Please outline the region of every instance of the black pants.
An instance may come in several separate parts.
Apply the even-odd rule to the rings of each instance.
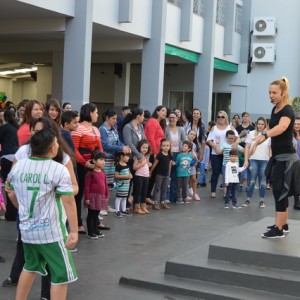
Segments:
[[[79,164],[77,166],[78,182],[78,186],[79,190],[77,195],[75,197],[77,212],[78,222],[78,226],[82,226],[83,223],[82,222],[81,214],[82,208],[82,200],[84,192],[84,186],[85,176],[87,172],[87,169],[83,166]]]
[[[149,180],[147,194],[147,196],[145,197],[149,198],[151,197],[152,191],[154,187],[155,183],[156,171],[156,169],[154,169]],[[149,161],[153,164],[155,159],[153,154],[152,156],[151,154]]]
[[[135,176],[134,179],[133,188],[134,200],[134,204],[146,203],[146,198],[148,186],[149,178],[147,177],[139,176]]]
[[[17,217],[17,210],[10,200],[7,194],[6,192],[6,206],[5,219],[8,221],[16,221]],[[10,171],[12,166],[12,162],[4,158],[2,158],[1,161],[1,175],[3,182],[4,184]]]
[[[88,235],[91,236],[97,232],[97,225],[99,224],[98,217],[100,211],[98,210],[96,210],[88,209],[88,213],[86,222],[87,224]]]

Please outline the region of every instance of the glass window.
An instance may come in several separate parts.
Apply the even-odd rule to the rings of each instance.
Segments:
[[[217,10],[216,23],[222,26],[225,26],[225,8],[226,4],[225,0],[218,0],[217,3]]]

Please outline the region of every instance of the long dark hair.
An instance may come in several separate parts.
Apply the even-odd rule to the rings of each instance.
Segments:
[[[201,143],[202,141],[202,137],[205,133],[205,127],[202,121],[202,114],[200,110],[201,109],[195,108],[192,110],[192,115],[194,111],[199,111],[200,113],[200,117],[197,124],[197,128],[199,128],[199,133],[198,138],[197,136],[199,142]],[[193,120],[192,118],[191,124],[191,128],[192,130]]]
[[[46,111],[47,117],[50,117],[49,114],[50,107],[52,106],[57,110],[58,114],[55,120],[54,120],[57,125],[57,126],[61,127],[61,107],[59,101],[56,99],[49,99],[46,103],[45,107]]]
[[[74,161],[75,163],[75,157],[73,152],[65,141],[62,137],[55,121],[48,117],[40,117],[42,118],[35,119],[31,122],[30,127],[31,130],[35,127],[37,123],[42,123],[43,125],[43,129],[46,128],[51,128],[55,133],[59,147],[57,155],[53,160],[58,161],[56,162],[62,163],[63,161],[63,153],[65,153],[69,155],[73,163]],[[30,141],[26,142],[29,143]]]
[[[137,116],[142,115],[143,115],[144,111],[144,110],[138,107],[136,108],[134,108],[131,113],[128,113],[125,117],[120,127],[120,131],[123,131],[123,129],[125,126],[125,125],[129,123],[137,117]]]
[[[164,108],[167,109],[166,106],[162,105],[160,105],[156,107],[152,114],[152,117],[156,119],[158,119],[158,112],[162,109]],[[159,123],[163,131],[165,132],[166,125],[166,121],[167,120],[163,119],[159,121],[161,122]]]
[[[4,118],[5,122],[12,125],[17,128],[19,127],[17,121],[15,117],[15,113],[14,112],[10,110],[6,110],[4,113]]]

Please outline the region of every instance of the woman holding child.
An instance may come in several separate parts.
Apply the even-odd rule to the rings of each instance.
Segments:
[[[222,170],[223,158],[223,154],[217,154],[216,150],[219,144],[226,142],[226,132],[229,130],[233,130],[237,140],[233,143],[233,148],[236,148],[240,141],[238,134],[234,128],[230,125],[229,125],[227,113],[222,110],[217,113],[217,121],[215,126],[210,131],[207,139],[208,145],[212,148],[211,163],[212,167],[211,184],[211,198],[216,198],[216,189],[219,177]]]

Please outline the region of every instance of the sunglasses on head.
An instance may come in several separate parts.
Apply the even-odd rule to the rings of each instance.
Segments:
[[[216,118],[225,118],[225,116],[219,116]]]

